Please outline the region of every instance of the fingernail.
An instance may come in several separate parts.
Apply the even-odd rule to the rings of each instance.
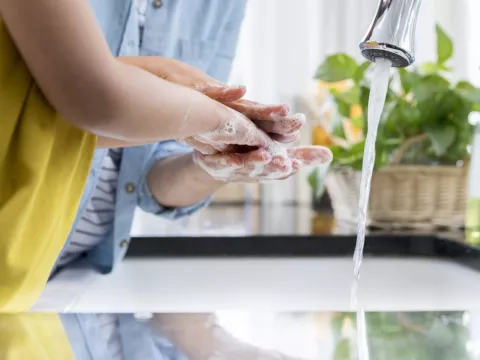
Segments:
[[[299,170],[302,168],[303,164],[300,160],[296,159],[293,159],[292,162],[292,167],[296,170],[298,171]]]

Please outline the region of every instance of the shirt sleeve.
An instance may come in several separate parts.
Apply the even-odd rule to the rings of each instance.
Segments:
[[[231,10],[230,17],[223,30],[217,49],[216,53],[207,71],[209,75],[218,80],[223,82],[227,82],[229,77],[236,52],[242,23],[244,19],[247,0],[237,0]]]
[[[190,147],[180,144],[175,141],[164,141],[156,144],[154,149],[149,157],[145,166],[139,183],[138,200],[138,206],[145,211],[172,220],[191,215],[197,211],[209,205],[211,201],[211,197],[209,197],[203,201],[193,205],[184,207],[168,207],[164,206],[158,202],[148,187],[146,179],[148,174],[153,166],[159,161],[170,156],[189,153],[193,150]]]

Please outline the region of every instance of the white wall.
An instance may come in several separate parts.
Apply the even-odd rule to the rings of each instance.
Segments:
[[[284,102],[293,102],[294,97],[307,91],[312,83],[312,77],[317,67],[326,55],[337,52],[346,52],[360,59],[358,44],[366,31],[378,4],[378,0],[250,0],[238,50],[238,56],[232,75],[232,82],[248,85],[248,98],[267,103]],[[468,78],[480,85],[480,39],[476,39],[480,31],[480,24],[475,15],[480,15],[480,0],[423,0],[417,28],[417,40],[416,55],[418,63],[434,59],[436,47],[435,40],[435,23],[439,22],[454,39],[456,51],[452,65],[457,69],[457,77]],[[298,177],[282,183],[269,184],[264,190],[264,201],[290,201],[297,198],[298,189],[306,186],[305,178]]]

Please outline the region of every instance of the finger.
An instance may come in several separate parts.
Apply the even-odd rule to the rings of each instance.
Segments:
[[[282,178],[281,178],[277,180],[283,180],[287,179],[292,176],[296,174],[302,167],[302,165],[303,165],[301,161],[297,159],[292,159],[292,170],[290,174]]]
[[[245,95],[246,91],[245,87],[241,86],[230,86],[219,81],[211,77],[201,70],[193,66],[178,60],[156,56],[140,56],[138,57],[119,57],[118,59],[122,62],[137,66],[164,80],[191,88],[201,92],[215,100],[229,102],[235,101],[240,99]]]
[[[290,112],[290,107],[285,104],[267,105],[244,99],[225,104],[238,112],[243,114],[249,118],[253,120],[273,120],[279,116],[287,116]]]
[[[244,166],[245,156],[244,154],[220,154],[208,155],[198,154],[198,160],[202,162],[206,166],[216,170],[231,169],[233,170],[241,168]]]
[[[258,174],[259,178],[276,180],[284,177],[289,175],[292,171],[293,167],[291,159],[287,156],[281,155],[276,155],[269,164],[265,165],[262,173]]]
[[[274,133],[271,133],[269,134],[272,139],[278,142],[286,144],[292,143],[299,140],[300,138],[300,131],[296,131],[291,134],[285,135],[278,134]]]
[[[274,117],[274,119],[269,120],[265,120],[259,119],[254,122],[263,130],[268,133],[274,133],[282,135],[289,135],[293,133],[298,132],[306,123],[306,118],[304,114],[299,113],[291,115]]]
[[[215,154],[219,152],[214,148],[211,145],[200,142],[191,137],[187,137],[189,138],[185,138],[177,140],[180,143],[189,146],[203,154]]]
[[[225,108],[229,110],[229,116],[224,121],[216,130],[198,137],[205,140],[205,142],[212,144],[217,143],[227,145],[241,145],[262,148],[273,148],[275,145],[274,141],[263,131],[258,128],[254,123],[242,114],[229,108]]]
[[[284,177],[277,179],[275,179],[280,181],[288,179],[297,173],[299,171],[292,171],[290,174]]]
[[[245,154],[245,162],[244,160],[245,165],[250,165],[250,164],[254,165],[259,164],[267,164],[271,162],[272,160],[272,155],[265,149],[258,149]]]
[[[225,84],[205,84],[200,86],[195,89],[201,92],[212,99],[223,103],[235,101],[242,98],[246,92],[246,88],[243,86],[229,86]]]
[[[290,157],[300,160],[305,165],[320,165],[331,164],[333,157],[332,152],[328,148],[321,146],[303,146],[286,149]]]
[[[297,172],[303,167],[303,163],[300,160],[296,159],[292,159],[292,169],[294,170],[291,170]]]

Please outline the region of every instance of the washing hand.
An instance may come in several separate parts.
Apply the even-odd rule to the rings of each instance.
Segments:
[[[198,166],[202,169],[210,176],[216,180],[227,182],[255,183],[271,180],[283,180],[293,175],[297,172],[305,165],[314,165],[329,164],[332,160],[332,154],[329,149],[319,146],[309,146],[305,147],[297,147],[286,149],[278,147],[273,151],[265,149],[259,149],[244,153],[221,154],[205,155],[199,152],[194,152],[194,160]]]
[[[297,140],[300,135],[299,131],[306,121],[303,114],[292,114],[288,105],[266,105],[243,99],[246,91],[244,87],[238,86],[230,86],[213,79],[197,68],[177,60],[160,57],[148,56],[150,57],[118,57],[119,61],[139,67],[161,78],[174,83],[194,89],[234,110],[244,116],[238,117],[225,116],[226,122],[210,134],[182,139],[181,141],[204,153],[212,154],[221,151],[226,151],[230,145],[236,145],[259,146],[263,139],[252,138],[255,129],[245,123],[249,119],[254,122],[256,126],[272,137],[276,141],[289,143]],[[225,130],[230,130],[235,129],[235,136],[238,135],[239,142],[235,142],[235,137],[226,135]],[[220,139],[221,145],[215,138]]]
[[[301,360],[283,354],[277,351],[264,349],[239,340],[231,334],[223,327],[219,325],[215,316],[211,314],[181,315],[177,315],[155,314],[148,324],[154,332],[167,339],[190,360]]]

